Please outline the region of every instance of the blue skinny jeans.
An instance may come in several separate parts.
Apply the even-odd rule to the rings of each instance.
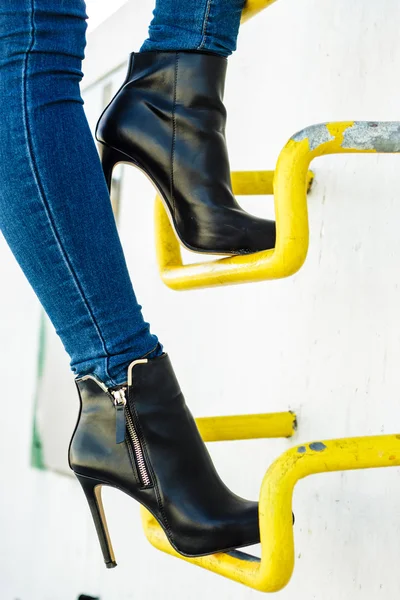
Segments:
[[[140,49],[140,51],[165,50],[202,50],[212,52],[226,57],[236,50],[238,34],[242,10],[246,0],[156,0],[156,4],[153,14],[154,16],[149,28],[149,36]]]
[[[80,89],[81,67],[86,41],[87,15],[84,0],[0,0],[0,229],[13,254],[54,326],[70,358],[70,367],[76,377],[93,373],[109,386],[125,383],[129,363],[135,358],[158,356],[164,350],[144,319],[130,279],[98,153],[85,116]],[[200,49],[229,53],[234,47],[240,17],[239,0],[158,0],[149,38],[144,45],[144,49]],[[216,20],[225,13],[218,30]]]

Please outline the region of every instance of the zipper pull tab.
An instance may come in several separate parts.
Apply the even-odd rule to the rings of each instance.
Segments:
[[[116,443],[119,444],[125,441],[125,433],[126,429],[125,414],[126,399],[125,394],[126,387],[123,387],[117,390],[111,391],[114,397],[114,405],[116,409]]]

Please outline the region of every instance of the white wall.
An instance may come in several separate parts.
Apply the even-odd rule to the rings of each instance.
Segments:
[[[124,4],[125,4],[126,0],[113,0],[112,4],[107,0],[85,0],[86,7],[86,11],[89,18],[88,21],[88,32],[90,32],[97,27]]]
[[[399,427],[400,291],[398,283],[400,248],[399,156],[347,156],[321,158],[313,164],[317,179],[309,200],[311,240],[307,263],[295,277],[281,281],[183,293],[170,292],[158,278],[155,261],[152,214],[154,193],[148,181],[126,166],[120,231],[132,278],[145,314],[171,355],[187,400],[196,415],[296,409],[300,420],[296,439],[209,445],[222,476],[238,493],[256,498],[263,474],[273,459],[295,443],[324,438],[395,432]],[[157,552],[147,544],[140,529],[138,506],[122,494],[106,489],[106,508],[119,566],[114,571],[105,570],[83,495],[73,479],[29,468],[30,437],[40,306],[2,238],[0,248],[3,289],[0,299],[3,424],[0,446],[2,481],[0,501],[0,595],[2,600],[74,600],[79,593],[99,594],[102,600],[152,599],[183,600],[217,597],[232,600],[256,598],[257,593]],[[241,29],[238,53],[230,59],[226,98],[232,169],[272,168],[287,138],[302,127],[326,120],[395,120],[400,118],[397,74],[400,67],[399,21],[400,6],[396,0],[324,0],[282,0]],[[397,564],[400,553],[400,471],[396,469],[315,476],[300,483],[295,494],[296,570],[290,585],[279,595],[282,600],[398,599],[400,586]],[[129,50],[139,48],[152,7],[148,0],[124,7],[107,38],[103,29],[93,33],[88,45],[86,107],[92,124],[96,121],[99,90],[96,84],[104,54],[108,54],[107,70],[120,65]],[[254,198],[247,206],[261,215],[271,214],[271,198]]]

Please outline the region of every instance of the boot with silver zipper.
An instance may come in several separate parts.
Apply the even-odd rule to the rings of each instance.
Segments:
[[[246,500],[231,492],[219,477],[182,394],[168,355],[164,354],[156,358],[136,360],[129,365],[126,384],[108,388],[97,377],[90,375],[75,379],[81,403],[79,417],[69,448],[69,463],[82,486],[90,507],[107,567],[112,568],[116,565],[101,498],[101,486],[112,486],[126,493],[146,507],[158,521],[175,550],[185,556],[202,556],[259,543],[258,503]]]

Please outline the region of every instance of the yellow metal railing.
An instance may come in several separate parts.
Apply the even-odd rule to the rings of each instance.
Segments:
[[[285,412],[228,416],[222,416],[202,418],[196,419],[196,423],[202,437],[205,442],[254,439],[263,438],[280,438],[291,437],[296,429],[297,425],[295,413],[290,412]]]
[[[155,206],[155,234],[157,259],[161,278],[166,285],[175,290],[185,290],[236,283],[242,283],[288,276],[298,270],[305,258],[308,246],[308,221],[297,223],[296,231],[290,231],[288,235],[297,235],[296,242],[292,239],[290,246],[282,242],[275,249],[242,256],[237,256],[192,264],[183,264],[180,244],[161,200],[157,195]],[[273,191],[274,171],[242,171],[232,173],[232,184],[234,195],[271,195]],[[277,202],[285,201],[285,205],[281,206],[277,218],[277,245],[280,230],[282,239],[300,211],[299,198],[290,199],[279,196],[275,192],[275,209],[277,213]],[[305,178],[304,196],[310,188],[314,176],[310,171]]]
[[[281,278],[294,274],[303,264],[307,254],[309,239],[307,197],[313,178],[308,166],[315,157],[331,154],[354,153],[400,153],[400,122],[345,122],[321,124],[308,127],[291,138],[280,154],[275,171],[241,172],[232,173],[233,192],[237,195],[263,195],[274,194],[274,200],[277,236],[275,249],[249,255],[224,258],[205,263],[183,264],[180,245],[175,235],[160,199],[156,199],[155,215],[158,264],[162,281],[176,291]],[[321,441],[299,445],[284,453],[270,466],[262,482],[259,500],[259,518],[261,541],[261,559],[240,551],[189,559],[176,552],[169,543],[163,531],[151,514],[142,507],[142,522],[147,539],[157,549],[254,589],[265,592],[277,592],[287,585],[293,572],[295,555],[292,516],[292,502],[294,487],[299,480],[310,475],[327,472],[400,466],[400,434]],[[297,423],[291,412],[274,414],[198,419],[197,424],[205,442],[262,437],[290,437]],[[242,15],[242,23],[272,4],[274,0],[248,0]]]
[[[294,567],[295,552],[292,519],[292,501],[295,484],[304,477],[318,473],[349,470],[400,466],[400,435],[383,435],[381,436],[347,438],[316,442],[299,445],[282,454],[269,468],[262,483],[259,501],[259,511],[261,543],[261,559],[239,551],[218,554],[196,558],[187,558],[177,553],[169,543],[163,531],[157,522],[147,510],[141,508],[142,522],[147,539],[156,548],[171,555],[262,592],[275,592],[281,590],[290,580]]]
[[[203,262],[196,265],[183,265],[180,246],[173,230],[161,201],[157,195],[155,211],[156,235],[156,249],[160,275],[165,284],[175,290],[182,290],[230,283],[240,283],[245,281],[227,281],[223,273],[221,281],[217,276],[210,278],[209,274],[215,264],[219,270],[220,261],[215,261],[203,272]],[[273,171],[237,172],[232,174],[233,191],[237,195],[244,195],[273,194]],[[242,12],[241,23],[242,24],[277,1],[275,0],[247,0]],[[231,259],[225,259],[225,265],[224,270],[229,270],[232,263],[232,276],[235,280],[236,267],[246,271],[253,261],[239,260],[236,256],[233,263],[226,262]],[[268,255],[259,257],[260,253],[256,255],[263,261]],[[309,182],[310,186],[312,182],[312,174],[310,174]]]
[[[308,127],[291,138],[280,154],[274,174],[273,181],[276,227],[276,245],[274,249],[242,256],[236,256],[200,263],[184,265],[179,244],[160,200],[156,200],[156,246],[160,274],[165,284],[176,290],[185,290],[282,278],[294,274],[303,265],[308,251],[309,237],[307,194],[312,178],[309,168],[311,161],[318,156],[347,153],[400,153],[400,122],[357,122],[353,121],[321,124]],[[271,171],[259,172],[239,172],[232,175],[234,193],[248,194],[261,193],[267,194],[271,192]]]

